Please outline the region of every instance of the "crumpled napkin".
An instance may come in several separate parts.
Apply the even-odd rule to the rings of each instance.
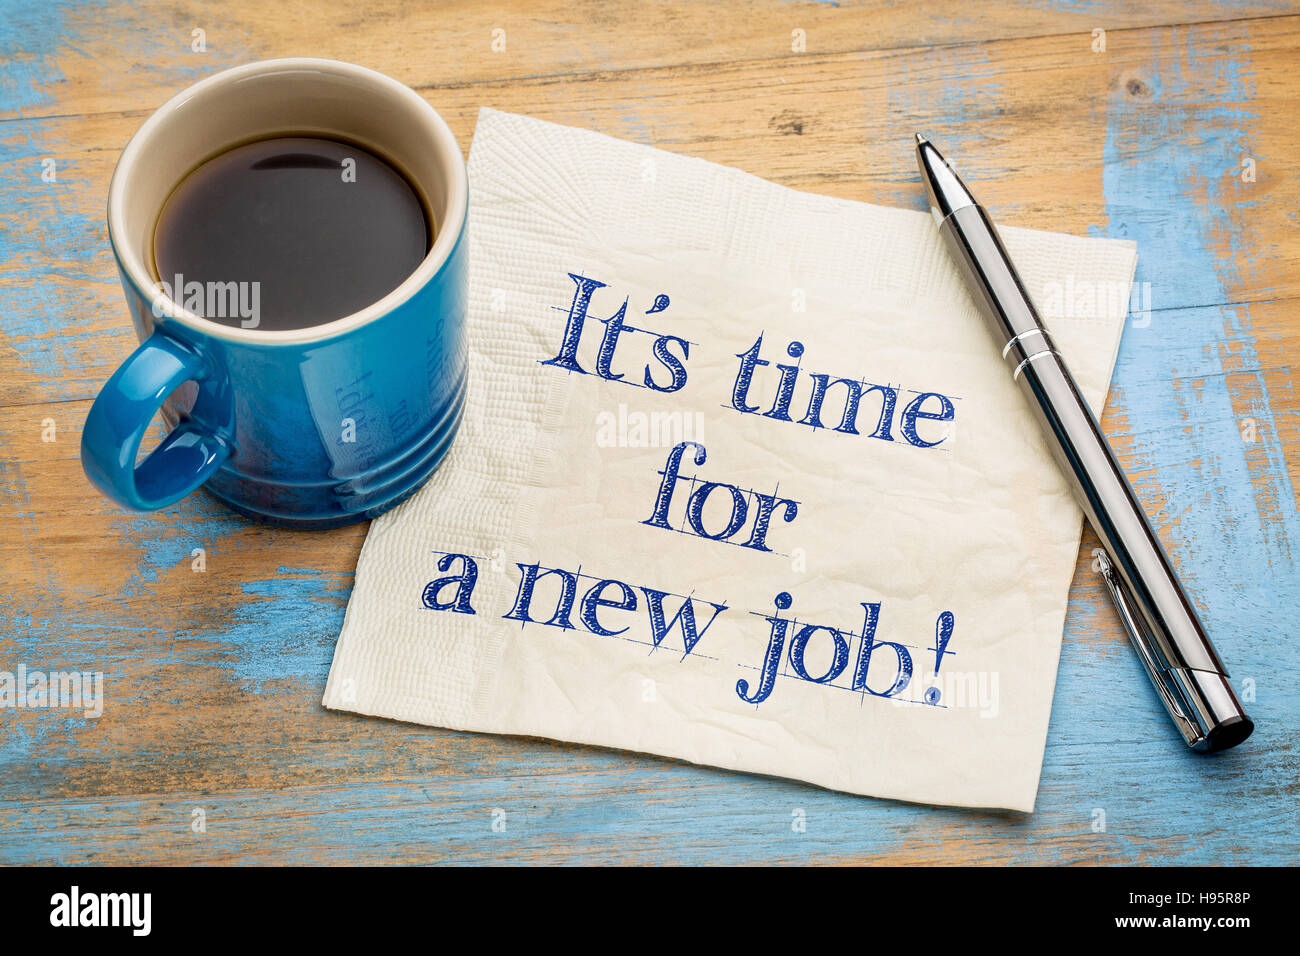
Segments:
[[[470,154],[470,390],[463,425],[447,461],[416,497],[371,524],[324,696],[325,707],[456,729],[554,738],[805,780],[836,790],[920,802],[1033,810],[1082,516],[926,215],[792,191],[733,169],[545,121],[483,109]],[[1004,239],[1092,408],[1101,410],[1122,329],[1136,257],[1134,243],[1003,228]]]

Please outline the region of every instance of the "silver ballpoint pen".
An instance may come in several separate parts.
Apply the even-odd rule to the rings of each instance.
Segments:
[[[928,192],[931,211],[944,242],[982,315],[1011,374],[1027,399],[1076,498],[1103,547],[1094,550],[1094,569],[1100,572],[1129,637],[1161,699],[1188,746],[1199,752],[1219,751],[1242,743],[1254,729],[1228,682],[1228,676],[1141,507],[1046,328],[1042,323],[989,217],[936,148],[918,132],[916,139],[917,161]]]

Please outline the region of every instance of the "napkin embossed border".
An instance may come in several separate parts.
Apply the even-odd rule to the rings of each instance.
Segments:
[[[461,431],[444,465],[415,497],[370,526],[323,699],[325,707],[460,730],[556,738],[801,780],[848,792],[921,802],[1033,810],[1082,518],[949,261],[928,215],[793,191],[731,168],[523,116],[482,109],[470,157],[469,393]],[[1100,411],[1114,366],[1136,260],[1134,243],[1006,228],[1002,235],[1092,408]],[[679,430],[667,440],[644,431],[658,414]]]

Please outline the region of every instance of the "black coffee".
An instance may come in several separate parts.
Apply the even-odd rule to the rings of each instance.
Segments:
[[[433,233],[419,195],[397,170],[366,149],[338,140],[310,137],[278,137],[238,146],[203,163],[179,184],[163,206],[154,237],[155,267],[169,297],[192,312],[225,325],[266,330],[298,329],[326,323],[363,309],[385,296],[410,276],[429,251]]]

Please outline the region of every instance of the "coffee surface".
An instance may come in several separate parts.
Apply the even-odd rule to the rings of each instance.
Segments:
[[[419,196],[401,173],[372,152],[351,143],[317,137],[278,137],[241,145],[204,162],[177,186],[162,209],[153,239],[156,274],[173,300],[192,312],[223,324],[266,331],[298,329],[327,323],[361,310],[387,295],[413,273],[430,248],[432,232]]]

